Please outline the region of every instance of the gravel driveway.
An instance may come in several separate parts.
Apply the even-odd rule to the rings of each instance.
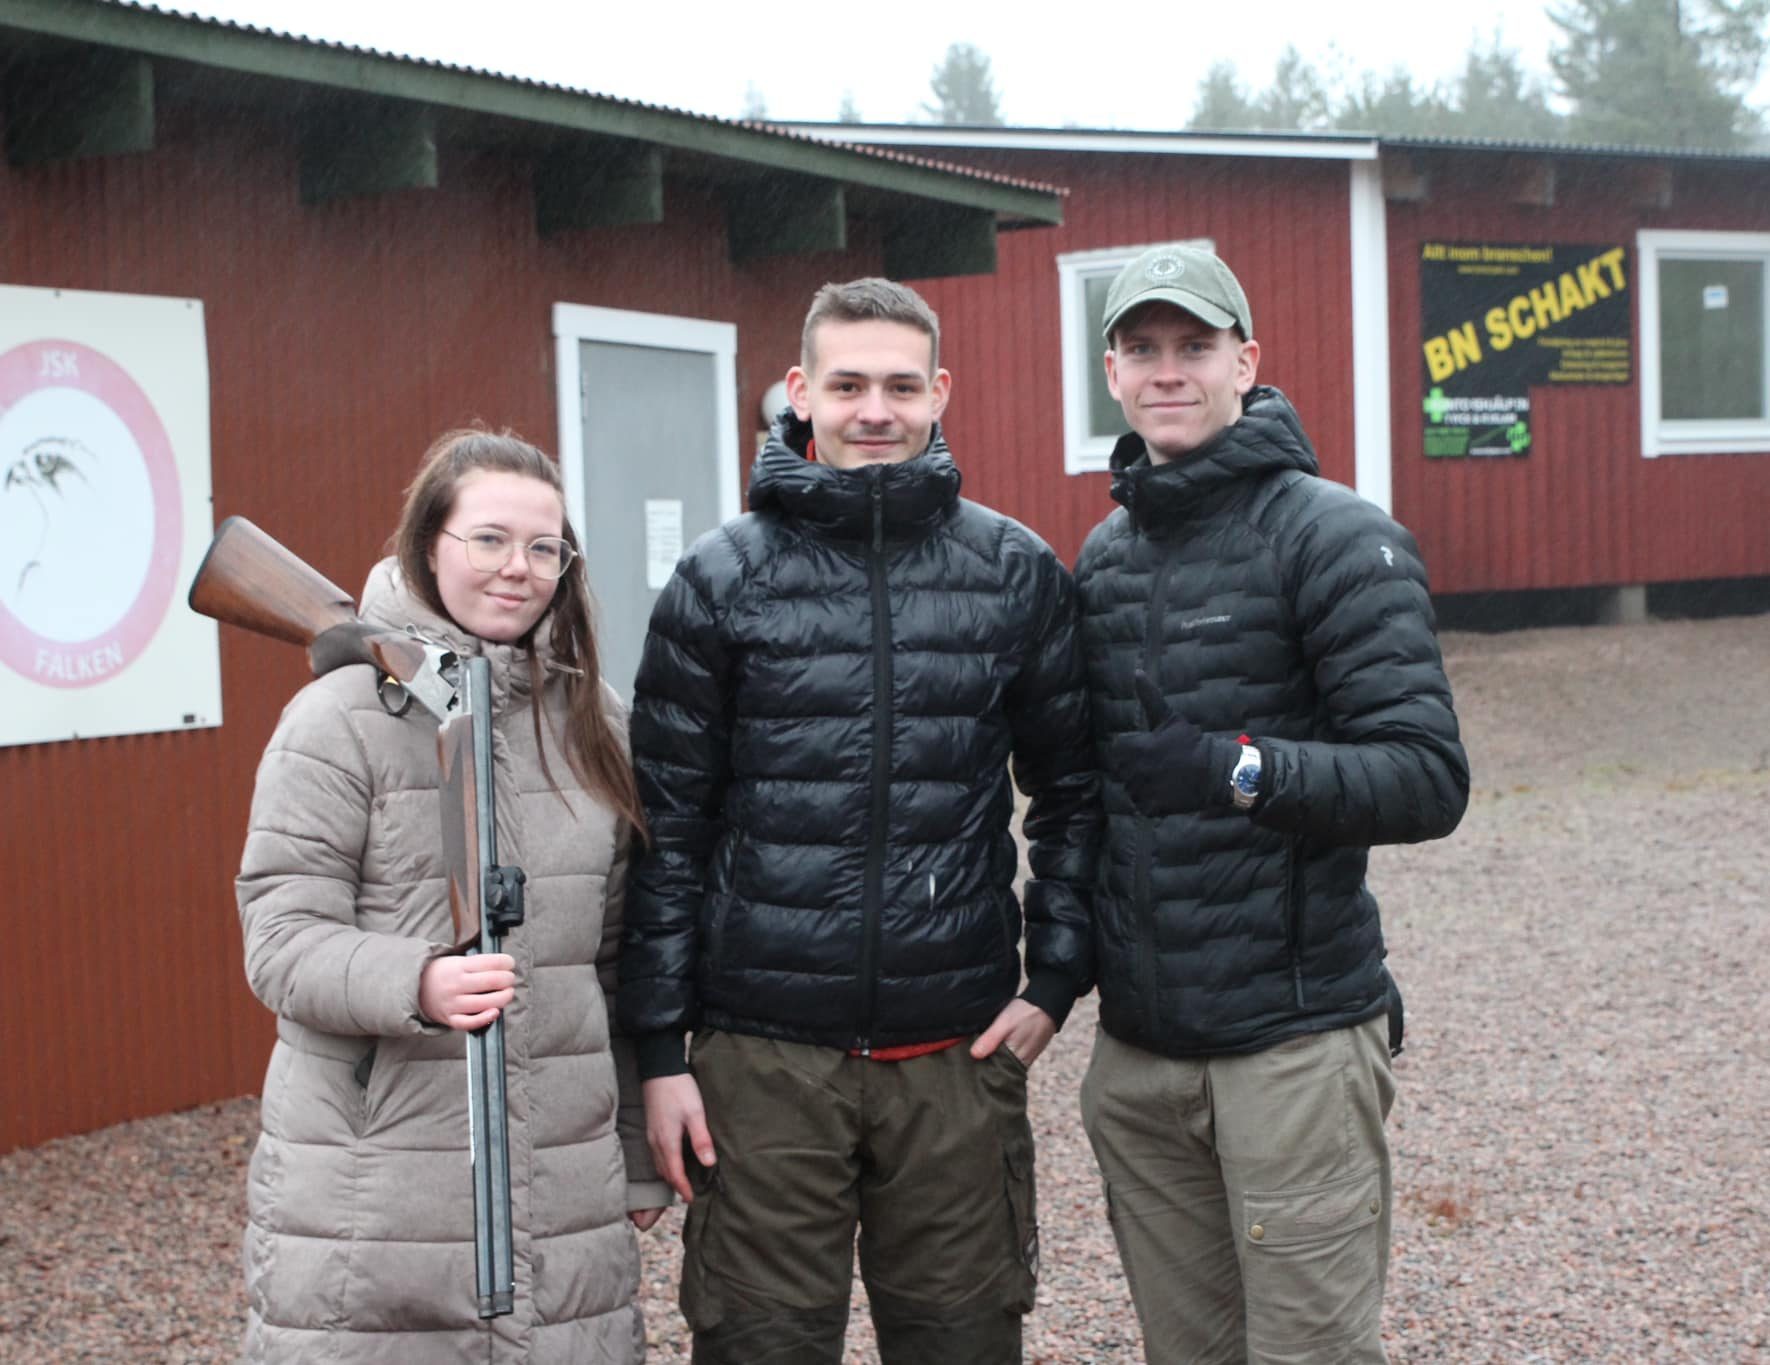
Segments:
[[[1401,1093],[1392,1121],[1398,1195],[1386,1335],[1395,1362],[1770,1361],[1770,768],[1770,617],[1760,617],[1445,637],[1447,658],[1475,770],[1476,794],[1461,830],[1446,842],[1376,853],[1372,875],[1409,1014]],[[245,1097],[0,1157],[0,1362],[231,1360],[243,1307],[236,1268],[244,1163],[256,1130],[256,1103]],[[1090,998],[1033,1073],[1045,1265],[1039,1308],[1027,1324],[1029,1362],[1138,1362],[1138,1338],[1074,1100],[1095,1027]],[[673,1294],[679,1213],[646,1237],[645,1295],[656,1362],[688,1359]],[[864,1312],[850,1326],[851,1360],[871,1360]]]

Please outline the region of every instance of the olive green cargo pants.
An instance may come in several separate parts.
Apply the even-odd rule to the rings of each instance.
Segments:
[[[1082,1092],[1083,1122],[1104,1177],[1110,1217],[1152,1365],[1381,1363],[1380,1314],[1389,1251],[1391,1171],[1383,1125],[1395,1095],[1385,1015],[1359,1025],[1292,1039],[1260,1053],[1190,1059],[1164,1058],[1099,1033]]]
[[[1026,1115],[1026,1070],[1005,1048],[978,1062],[964,1045],[893,1063],[849,1056],[840,1050],[725,1033],[702,1033],[689,1052],[717,1154],[716,1167],[692,1170],[697,1192],[687,1216],[681,1304],[693,1333],[696,1365],[830,1365],[841,1360],[859,1227],[859,1259],[884,1365],[1011,1365],[1021,1359],[1021,1316],[1033,1307],[1038,1255],[1031,1130]]]

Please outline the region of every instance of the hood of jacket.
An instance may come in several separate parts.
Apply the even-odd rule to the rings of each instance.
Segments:
[[[1128,510],[1134,522],[1143,530],[1184,519],[1222,487],[1267,473],[1290,469],[1318,475],[1320,464],[1292,405],[1282,392],[1269,386],[1255,386],[1244,399],[1243,416],[1198,449],[1176,461],[1159,464],[1151,462],[1143,437],[1131,432],[1119,440],[1111,456],[1111,496]]]
[[[526,699],[531,691],[528,657],[532,650],[546,675],[575,671],[556,658],[551,642],[552,605],[532,630],[529,645],[485,641],[425,605],[406,583],[396,557],[389,556],[372,567],[360,598],[359,616],[370,624],[402,632],[410,631],[465,658],[483,655],[490,663],[494,710],[500,710],[510,695]]]
[[[961,478],[937,422],[926,451],[908,460],[842,471],[806,457],[812,433],[809,422],[800,421],[789,407],[777,418],[753,467],[748,494],[751,511],[775,511],[794,518],[809,528],[836,539],[865,540],[873,531],[872,489],[879,486],[885,536],[895,540],[915,539],[927,534],[947,516],[959,497]]]

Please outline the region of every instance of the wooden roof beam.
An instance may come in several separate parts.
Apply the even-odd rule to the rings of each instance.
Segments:
[[[1380,167],[1383,192],[1386,200],[1393,202],[1425,202],[1430,196],[1430,178],[1423,158],[1415,153],[1385,149],[1381,153]]]
[[[1674,167],[1669,161],[1658,160],[1635,164],[1629,168],[1633,178],[1633,200],[1638,208],[1662,210],[1671,208],[1674,198]]]
[[[573,229],[660,223],[664,219],[663,150],[651,145],[606,146],[563,148],[547,154],[535,168],[534,187],[537,227],[542,236]]]
[[[1556,166],[1549,157],[1526,155],[1508,157],[1501,178],[1501,187],[1512,204],[1527,207],[1551,207],[1555,204],[1556,182]]]
[[[770,256],[844,250],[848,245],[844,186],[829,181],[807,181],[794,177],[771,177],[730,189],[726,194],[729,254],[734,264]]]
[[[382,194],[407,189],[434,189],[439,181],[434,111],[406,102],[359,102],[314,116],[302,135],[299,162],[300,196],[303,203],[315,204],[345,197]]]
[[[4,82],[5,151],[9,163],[20,166],[152,151],[155,131],[154,80],[151,59],[138,54],[91,48],[13,66]]]
[[[986,210],[936,209],[932,208],[899,221],[884,237],[884,267],[886,275],[894,279],[911,279],[994,273],[997,264],[996,215]]]

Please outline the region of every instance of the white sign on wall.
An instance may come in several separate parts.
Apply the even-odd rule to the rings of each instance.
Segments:
[[[648,590],[659,591],[667,585],[683,552],[684,530],[684,505],[681,499],[645,499],[644,506],[646,566],[646,582]]]
[[[191,613],[183,599],[212,531],[207,353],[202,305],[198,300],[0,286],[0,746],[220,725],[220,674],[216,623]]]

